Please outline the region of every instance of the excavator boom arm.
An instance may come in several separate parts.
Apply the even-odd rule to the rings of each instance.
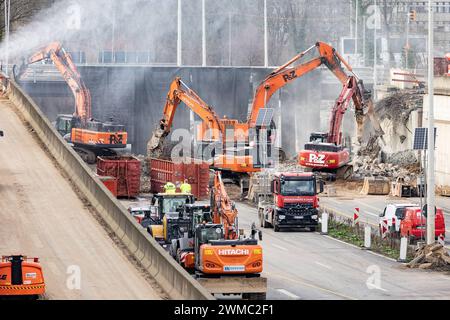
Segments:
[[[341,138],[341,130],[343,118],[352,100],[359,97],[358,86],[356,78],[351,76],[343,87],[343,89],[333,108],[330,123],[328,137],[328,143],[333,143],[339,145],[342,143]]]
[[[165,137],[170,133],[176,111],[181,102],[182,102],[202,119],[204,123],[206,123],[211,132],[211,139],[215,141],[219,141],[224,131],[219,118],[211,107],[204,102],[200,97],[177,77],[171,84],[167,97],[163,113],[163,117],[160,121],[158,128],[154,132],[148,144],[148,154],[155,157],[160,157]]]
[[[341,64],[343,64],[348,71],[352,73],[352,69],[348,64],[336,51],[336,50],[327,44],[319,41],[316,45],[299,54],[282,66],[270,74],[259,86],[256,91],[251,112],[249,119],[249,123],[250,127],[255,126],[259,111],[267,105],[273,94],[286,85],[292,82],[323,65],[327,66],[339,80],[343,84],[347,83],[348,76]],[[314,58],[306,62],[293,67],[289,67],[301,59],[316,47],[319,53],[319,57]]]
[[[226,191],[220,172],[216,171],[215,173],[213,190],[212,191],[213,196],[212,197],[213,202],[211,205],[213,213],[213,219],[214,223],[219,224],[223,224],[224,227],[225,239],[229,240],[233,240],[238,238],[237,227],[237,217],[238,213],[233,202],[229,197]]]
[[[75,100],[75,116],[79,117],[84,122],[92,118],[91,96],[89,90],[83,82],[76,66],[73,61],[71,56],[62,47],[60,43],[55,42],[44,48],[32,56],[28,59],[28,64],[32,64],[47,59],[51,59],[58,70],[61,74],[73,93]]]

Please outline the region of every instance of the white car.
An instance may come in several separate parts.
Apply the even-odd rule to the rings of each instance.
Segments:
[[[138,223],[141,223],[142,221],[146,216],[146,215],[150,216],[151,212],[151,206],[130,206],[128,209],[128,210],[133,217],[135,218]]]
[[[381,231],[383,222],[386,222],[390,232],[399,232],[400,228],[400,223],[404,216],[404,209],[411,207],[417,207],[417,204],[399,203],[401,204],[388,204],[385,208],[382,214],[380,214],[379,227]],[[395,224],[392,222],[395,217]]]

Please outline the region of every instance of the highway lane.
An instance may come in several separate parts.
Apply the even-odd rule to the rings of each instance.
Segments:
[[[30,132],[23,124],[8,101],[0,100],[0,129],[5,131],[5,137],[0,138],[0,221],[0,254],[21,254],[40,257],[47,286],[47,299],[161,299],[161,294],[153,284],[146,280],[121,249],[117,247],[108,234],[77,195]]]
[[[268,299],[342,299],[346,300],[363,299],[450,299],[450,277],[437,273],[431,273],[415,270],[405,269],[403,265],[391,260],[321,235],[317,233],[303,232],[282,232],[276,233],[271,229],[263,229],[263,239],[262,244],[264,252],[264,274],[268,279]],[[238,202],[240,228],[249,229],[252,222],[257,222],[256,209],[245,204]],[[370,271],[380,275],[380,286],[374,285],[370,279],[376,279]]]

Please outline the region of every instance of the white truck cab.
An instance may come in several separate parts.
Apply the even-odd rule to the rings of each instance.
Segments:
[[[385,208],[382,214],[380,214],[379,225],[381,229],[383,222],[387,222],[387,226],[388,226],[391,232],[398,232],[400,229],[400,223],[403,218],[404,213],[404,209],[410,207],[417,207],[417,204],[412,204],[403,203],[399,204],[388,204]]]

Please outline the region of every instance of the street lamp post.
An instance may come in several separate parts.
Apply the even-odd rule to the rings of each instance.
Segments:
[[[268,57],[268,19],[267,4],[267,0],[264,0],[264,66],[267,68],[269,64]]]
[[[408,69],[409,67],[409,54],[410,46],[409,41],[410,23],[410,19],[411,19],[409,10],[408,8],[407,17],[407,24],[406,37],[406,41],[405,58],[405,69]]]
[[[10,28],[10,0],[9,0],[5,2],[5,28],[6,54],[5,71],[6,75],[8,75],[9,69],[9,48]]]
[[[356,0],[355,17],[355,59],[358,53],[358,24],[359,6],[359,2],[360,1]]]
[[[178,11],[177,18],[178,22],[177,41],[177,66],[181,66],[182,62],[182,0],[178,0],[178,4],[177,2],[178,7]]]
[[[205,0],[202,0],[202,66],[205,67],[206,67],[206,7]]]
[[[434,156],[435,152],[434,117],[434,40],[433,5],[433,1],[429,0],[428,5],[429,14],[428,15],[429,20],[428,33],[428,89],[429,99],[428,122],[428,159],[427,182],[427,244],[433,244],[435,241],[435,187]]]
[[[374,60],[373,73],[374,71],[373,80],[374,80],[373,93],[374,98],[376,99],[377,91],[376,92],[377,86],[377,80],[378,82],[377,75],[377,36],[378,20],[378,16],[379,12],[378,11],[377,0],[374,0],[375,14],[375,18],[374,37]]]

